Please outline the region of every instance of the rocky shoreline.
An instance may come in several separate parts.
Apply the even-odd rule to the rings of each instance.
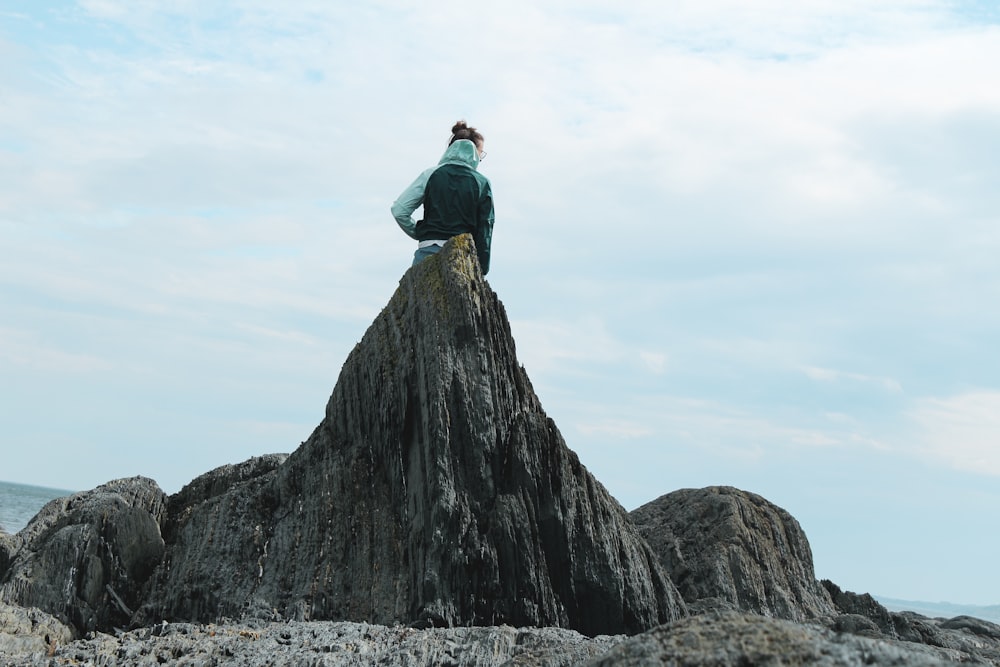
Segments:
[[[897,666],[920,667],[961,663],[1000,664],[1000,641],[994,641],[992,652],[984,651],[983,627],[952,633],[942,647],[857,634],[857,628],[845,632],[817,623],[801,623],[732,611],[713,612],[692,616],[632,637],[623,635],[590,637],[563,628],[466,627],[421,629],[404,626],[383,626],[352,622],[250,621],[212,624],[166,623],[115,634],[92,633],[86,638],[71,641],[69,629],[40,612],[0,606],[5,632],[0,633],[0,666],[25,667],[148,665],[172,664],[194,666],[239,665],[250,667],[293,665],[357,667],[376,665],[391,667],[510,667],[520,665],[543,665],[547,667],[670,665],[732,667],[751,665],[815,665],[825,667]],[[923,618],[918,621],[934,628],[940,639],[948,622]],[[845,627],[845,619],[827,621],[833,626]],[[979,623],[966,618],[966,630]]]
[[[345,362],[319,427],[293,453],[264,455],[207,472],[170,497],[149,477],[122,479],[50,502],[17,535],[0,534],[0,664],[7,665],[686,665],[936,665],[960,662],[1000,665],[1000,625],[972,618],[937,619],[889,611],[870,597],[815,578],[811,549],[803,529],[789,513],[756,494],[725,486],[674,490],[629,514],[586,469],[543,410],[517,357],[504,309],[480,273],[471,238],[461,236],[404,276],[396,293]]]

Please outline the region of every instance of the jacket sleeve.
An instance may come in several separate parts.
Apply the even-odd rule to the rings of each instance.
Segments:
[[[422,204],[426,185],[429,178],[436,167],[432,167],[420,174],[417,178],[396,200],[392,205],[391,212],[400,228],[410,237],[416,239],[416,222],[412,216],[413,212]]]
[[[484,275],[488,274],[490,263],[492,234],[494,222],[494,207],[491,186],[488,181],[484,187],[477,214],[477,225],[474,237],[478,258]]]

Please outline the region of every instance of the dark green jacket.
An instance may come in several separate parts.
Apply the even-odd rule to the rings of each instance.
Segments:
[[[393,203],[391,211],[399,226],[411,237],[419,241],[445,240],[463,233],[472,234],[483,273],[488,273],[494,216],[493,198],[490,181],[477,170],[479,159],[474,143],[468,140],[458,140],[450,145],[437,165],[423,172]],[[422,220],[414,221],[412,214],[422,204],[424,216]]]

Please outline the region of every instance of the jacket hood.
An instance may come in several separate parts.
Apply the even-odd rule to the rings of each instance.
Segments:
[[[479,155],[474,144],[471,140],[461,139],[449,145],[438,164],[440,165],[448,163],[460,164],[471,167],[473,169],[477,169],[479,162]]]

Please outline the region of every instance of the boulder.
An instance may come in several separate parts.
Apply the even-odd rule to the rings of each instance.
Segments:
[[[912,612],[890,612],[870,595],[844,591],[838,585],[823,579],[822,584],[828,591],[840,614],[827,620],[826,624],[832,628],[892,640],[898,640],[934,647],[957,662],[973,662],[1000,665],[1000,625],[981,619],[965,616],[959,616],[951,619],[931,618]]]
[[[700,489],[683,489],[663,496],[631,512],[630,518],[657,554],[661,563],[687,602],[694,606],[719,611],[731,605],[737,610],[796,621],[826,617],[837,613],[828,593],[816,580],[810,546],[801,526],[789,513],[755,494],[730,487],[717,486]]]
[[[470,236],[452,239],[437,255],[408,270],[392,298],[345,361],[324,418],[306,442],[278,467],[195,504],[176,502],[186,510],[168,518],[171,540],[137,622],[148,623],[162,619],[207,622],[223,617],[349,620],[425,626],[488,625],[559,626],[591,635],[635,633],[686,614],[683,601],[623,509],[581,463],[544,412],[517,357],[505,310],[482,276]]]
[[[165,547],[158,528],[164,512],[166,497],[153,480],[140,477],[111,481],[95,489],[50,501],[16,537],[17,542],[6,558],[7,565],[0,581],[0,601],[25,607],[36,607],[75,627],[81,633],[100,628],[110,628],[116,625],[127,626],[135,608],[140,604],[145,582],[162,556]]]
[[[869,619],[883,635],[892,638],[901,638],[920,641],[920,637],[913,633],[906,637],[901,637],[897,630],[893,614],[868,594],[858,594],[848,591],[844,591],[838,586],[832,582],[824,579],[820,583],[827,591],[836,609],[840,614],[860,616]]]
[[[957,656],[934,648],[900,642],[885,641],[839,633],[817,626],[733,611],[689,617],[625,640],[600,657],[586,663],[587,667],[644,667],[648,665],[671,665],[677,667],[746,667],[752,665],[772,665],[786,667],[865,667],[869,666],[920,667],[937,667],[951,663]]]
[[[53,652],[60,646],[65,645],[73,640],[73,632],[70,628],[51,615],[36,608],[26,608],[0,603],[0,659],[17,659],[1,664],[20,664],[26,661],[29,654],[46,655]]]

